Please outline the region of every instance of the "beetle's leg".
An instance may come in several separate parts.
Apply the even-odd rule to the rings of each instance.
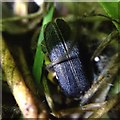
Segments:
[[[47,77],[52,83],[56,84],[55,77],[57,80],[57,77],[56,72],[49,72]]]

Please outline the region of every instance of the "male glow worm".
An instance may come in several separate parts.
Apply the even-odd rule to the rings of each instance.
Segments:
[[[56,19],[56,21],[55,22],[51,22],[46,25],[44,33],[44,37],[46,45],[49,55],[51,62],[52,63],[48,66],[53,68],[57,75],[59,84],[63,92],[66,96],[73,97],[80,97],[86,91],[90,88],[91,82],[87,79],[86,75],[82,61],[80,57],[80,53],[81,54],[77,45],[77,44],[71,47],[71,43],[72,43],[69,39],[70,33],[70,29],[66,22],[64,20],[60,19]]]

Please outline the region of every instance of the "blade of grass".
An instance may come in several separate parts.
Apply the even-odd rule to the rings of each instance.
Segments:
[[[43,42],[44,36],[43,32],[44,30],[44,25],[51,21],[53,17],[54,10],[54,6],[52,5],[46,15],[44,16],[41,30],[40,32],[38,41],[37,46],[35,57],[33,67],[33,73],[35,80],[35,81],[39,87],[40,83],[40,80],[42,72],[42,68],[44,59],[44,53],[42,52],[41,45],[42,40]]]

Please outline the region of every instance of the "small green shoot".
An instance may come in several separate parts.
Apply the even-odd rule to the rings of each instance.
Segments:
[[[35,80],[35,81],[39,87],[40,83],[40,81],[42,73],[42,69],[43,65],[44,57],[45,56],[43,52],[42,53],[41,43],[44,39],[44,33],[43,35],[44,29],[44,25],[45,25],[52,20],[54,11],[54,7],[53,4],[43,19],[42,27],[40,32],[37,46],[35,57],[33,67],[33,73]]]

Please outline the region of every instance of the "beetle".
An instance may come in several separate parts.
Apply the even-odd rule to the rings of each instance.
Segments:
[[[51,62],[52,63],[48,65],[49,68],[53,68],[56,73],[60,87],[65,95],[69,97],[73,97],[77,98],[84,94],[90,87],[91,85],[91,81],[89,81],[86,75],[85,69],[82,58],[81,57],[81,53],[77,44],[77,43],[73,46],[72,47],[72,42],[69,37],[71,32],[70,28],[64,20],[60,19],[56,19],[55,22],[49,22],[46,26],[44,32],[44,36],[46,47],[48,51],[49,57]]]

